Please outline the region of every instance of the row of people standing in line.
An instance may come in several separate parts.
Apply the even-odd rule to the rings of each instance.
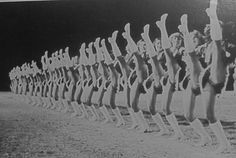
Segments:
[[[235,46],[233,43],[227,43],[222,34],[222,26],[216,14],[217,4],[217,0],[211,0],[210,6],[206,11],[211,23],[204,28],[204,36],[198,31],[189,32],[188,27],[188,18],[186,14],[182,16],[180,20],[179,31],[169,36],[166,29],[166,19],[169,14],[163,14],[160,19],[156,24],[161,33],[161,37],[152,42],[149,36],[149,25],[145,25],[143,33],[141,34],[142,40],[136,43],[131,36],[130,29],[130,24],[126,24],[122,35],[127,42],[126,53],[122,53],[116,42],[118,31],[114,31],[111,37],[107,38],[112,50],[108,51],[105,39],[96,38],[94,42],[89,43],[88,47],[83,43],[79,51],[79,57],[70,58],[68,48],[54,53],[49,58],[47,52],[41,59],[43,70],[38,69],[35,62],[14,68],[10,74],[12,91],[17,94],[21,94],[27,102],[35,104],[40,104],[44,107],[60,110],[68,111],[69,106],[73,108],[72,116],[77,116],[89,118],[94,121],[99,119],[98,110],[104,115],[104,124],[113,121],[107,108],[109,106],[115,115],[117,128],[126,124],[115,101],[119,91],[125,94],[124,103],[127,108],[131,118],[132,124],[130,129],[138,128],[141,132],[146,132],[150,131],[149,125],[138,105],[140,101],[140,95],[145,95],[146,102],[153,120],[160,127],[159,136],[170,132],[166,126],[167,126],[163,119],[164,116],[173,130],[173,139],[183,139],[184,135],[173,112],[171,110],[171,103],[174,92],[179,89],[183,90],[183,102],[185,109],[185,117],[189,122],[190,126],[201,136],[198,145],[203,146],[211,142],[211,138],[203,126],[199,119],[194,116],[194,112],[196,97],[201,96],[206,106],[206,115],[209,122],[209,126],[216,136],[219,144],[216,152],[222,152],[229,149],[231,145],[227,139],[220,121],[215,118],[215,104],[216,96],[220,94],[225,85],[227,64],[234,62],[234,58],[231,52]],[[162,105],[156,105],[158,95],[161,95]],[[162,106],[162,111],[157,111],[156,106]],[[163,117],[160,113],[164,113]]]

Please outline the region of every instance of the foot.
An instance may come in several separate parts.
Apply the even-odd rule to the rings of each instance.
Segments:
[[[148,41],[149,36],[148,38],[149,34],[149,30],[150,26],[148,23],[147,25],[145,25],[143,29],[144,29],[144,31],[141,35],[144,40],[147,41]]]
[[[111,37],[108,37],[108,41],[111,45],[113,42]]]
[[[161,22],[164,23],[165,23],[168,15],[167,13],[166,13],[162,15],[161,18]]]
[[[211,18],[213,19],[217,17],[216,10],[215,10],[211,8],[207,8],[206,11],[207,15]]]
[[[127,35],[130,35],[130,23],[127,23],[124,28],[125,31]]]
[[[183,26],[187,26],[187,18],[188,18],[187,14],[183,14],[185,15],[182,15],[180,20],[181,22],[182,27]]]
[[[159,29],[160,27],[160,29],[164,27],[161,25],[164,25],[160,22],[162,21],[156,21],[156,25],[157,25]]]
[[[148,38],[150,25],[148,24],[144,26],[144,37]]]
[[[168,13],[164,14],[161,16],[161,20],[156,22],[156,25],[160,28],[165,28],[165,25],[168,14],[166,14]]]
[[[113,42],[116,41],[118,32],[117,30],[113,32],[112,35],[111,39]]]
[[[189,33],[188,28],[187,18],[187,14],[183,14],[185,15],[182,15],[180,21],[181,21],[181,25],[178,26],[179,31],[182,33],[183,33],[184,37],[185,36]]]
[[[97,48],[99,48],[100,37],[96,38],[95,43],[94,41],[94,46]]]
[[[126,32],[123,32],[122,35],[124,39],[128,39],[128,36]],[[108,40],[109,40],[109,39],[108,38]]]

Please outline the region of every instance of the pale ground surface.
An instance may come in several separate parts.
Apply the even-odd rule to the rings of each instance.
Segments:
[[[127,110],[122,108],[122,113],[127,123],[126,127],[116,128],[114,123],[104,125],[98,122],[93,122],[83,119],[71,118],[69,113],[65,114],[53,111],[46,110],[41,107],[33,107],[13,98],[11,93],[2,92],[0,95],[0,158],[39,158],[126,158],[211,158],[236,158],[236,101],[235,96],[228,96],[222,97],[218,100],[216,108],[218,117],[222,120],[226,134],[232,145],[232,152],[221,155],[214,155],[209,152],[215,148],[217,144],[214,140],[213,145],[209,145],[204,148],[195,147],[193,143],[198,141],[198,135],[193,132],[186,123],[183,117],[177,116],[178,120],[184,133],[189,139],[178,141],[169,140],[170,135],[161,136],[157,136],[159,129],[153,122],[149,115],[145,115],[151,125],[152,133],[140,133],[136,130],[127,130],[131,123],[129,115],[127,115]],[[180,115],[183,111],[180,98],[181,94],[177,94],[174,100],[175,106],[174,111]],[[204,109],[199,105],[197,112]],[[209,128],[207,127],[208,131],[212,134]],[[143,110],[147,109],[144,105]]]

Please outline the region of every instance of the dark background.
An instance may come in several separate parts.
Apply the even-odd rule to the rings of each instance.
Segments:
[[[189,16],[189,21],[190,29],[195,28],[201,31],[208,20],[205,11],[209,4],[209,0],[86,0],[68,1],[31,2],[0,3],[0,66],[1,70],[0,81],[0,91],[9,90],[9,82],[8,73],[15,65],[21,65],[25,62],[29,62],[33,60],[40,62],[40,58],[44,53],[45,49],[49,51],[49,54],[61,48],[70,47],[70,53],[72,56],[77,54],[82,41],[88,43],[98,37],[106,38],[110,36],[115,29],[119,31],[118,43],[123,51],[125,42],[122,38],[121,33],[125,24],[131,22],[131,27],[132,35],[136,41],[141,38],[141,33],[145,24],[151,24],[150,35],[152,39],[160,34],[155,24],[163,13],[170,13],[167,22],[167,27],[169,34],[175,32],[179,23],[180,16],[186,12]],[[236,0],[219,0],[219,16],[222,21],[232,21],[236,20]]]

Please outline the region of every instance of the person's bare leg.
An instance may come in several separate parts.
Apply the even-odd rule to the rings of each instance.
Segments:
[[[76,86],[76,88],[74,96],[74,102],[71,103],[72,107],[73,105],[74,113],[70,116],[74,117],[78,116],[81,112],[81,110],[79,104],[81,101],[81,97],[80,99],[82,92],[82,88],[81,81],[77,81]]]
[[[153,82],[151,86],[149,91],[148,89],[146,95],[147,104],[149,108],[149,110],[151,114],[152,118],[156,124],[157,124],[160,129],[160,132],[159,130],[158,135],[162,135],[166,133],[167,133],[167,129],[165,124],[162,119],[161,115],[157,112],[156,111],[156,103],[157,95],[158,95],[155,91],[154,83]]]
[[[170,82],[173,84],[175,83],[175,76],[179,68],[176,65],[176,63],[172,54],[170,51],[171,45],[167,32],[166,27],[166,19],[168,15],[169,14],[164,14],[161,16],[161,20],[156,22],[156,24],[160,30],[161,31],[161,35],[162,47],[163,47],[166,59],[168,72],[169,77],[169,81],[167,85],[164,87],[163,96],[163,103],[165,103],[161,105],[165,107],[166,115],[166,117],[167,119],[174,131],[174,136],[171,138],[178,139],[179,139],[183,137],[183,134],[179,126],[174,114],[170,112],[170,107],[173,94],[173,85],[171,85]]]
[[[134,85],[130,85],[131,89],[131,105],[135,113],[136,118],[137,118],[141,133],[142,132],[146,132],[150,130],[149,127],[148,123],[147,123],[142,111],[138,108],[139,97],[141,93],[140,89],[144,80],[146,79],[145,72],[144,63],[142,58],[140,54],[138,54],[138,48],[136,44],[130,34],[130,25],[129,23],[125,25],[125,32],[122,34],[123,36],[127,41],[128,45],[127,45],[130,50],[130,53],[134,55],[135,69],[137,77],[136,81],[132,84]]]
[[[116,42],[116,38],[117,38],[118,31],[114,31],[112,35],[112,37],[108,38],[109,43],[111,44],[113,52],[114,52],[115,58],[117,58],[121,66],[123,76],[122,79],[122,83],[124,80],[124,91],[126,99],[125,100],[128,110],[129,113],[131,117],[132,123],[131,127],[127,128],[129,129],[133,129],[137,127],[137,120],[135,116],[134,112],[130,104],[130,88],[128,84],[128,77],[130,73],[130,71],[126,62],[123,56],[122,55],[120,50]]]
[[[85,106],[86,99],[86,95],[87,91],[86,93],[87,89],[86,91],[87,87],[88,86],[84,86],[82,91],[81,100],[81,110],[82,114],[78,117],[81,118],[88,118],[88,114],[86,109]]]
[[[165,124],[162,119],[161,115],[157,112],[156,111],[155,105],[156,105],[157,92],[155,90],[156,87],[154,86],[161,86],[160,80],[163,75],[164,75],[164,71],[157,58],[157,57],[159,53],[158,51],[157,53],[152,42],[149,36],[149,25],[145,25],[144,27],[144,31],[141,35],[145,42],[147,47],[147,52],[149,55],[151,62],[152,70],[153,74],[151,75],[155,76],[152,82],[152,84],[150,88],[150,90],[146,90],[147,92],[147,101],[149,108],[149,110],[155,123],[159,126],[160,130],[158,134],[159,135],[163,135],[161,134],[167,133],[167,129]],[[149,78],[145,80],[144,85],[145,85]],[[156,50],[159,51],[161,50]],[[149,77],[151,77],[150,75]]]
[[[111,77],[112,79],[111,84],[109,88],[111,90],[107,91],[110,92],[110,102],[109,102],[112,109],[112,112],[115,114],[117,121],[116,127],[121,127],[119,126],[125,125],[124,119],[123,118],[118,107],[117,106],[115,102],[116,98],[116,93],[118,86],[118,77],[119,77],[113,65],[109,65],[109,68],[111,73]]]
[[[221,47],[222,33],[222,31],[216,12],[218,0],[211,0],[210,2],[210,6],[206,11],[210,19],[210,26],[211,28],[210,33],[214,48],[213,52],[212,53],[212,60],[210,72],[210,76],[209,78],[213,83],[207,85],[206,89],[207,89],[206,97],[207,113],[207,118],[209,119],[211,128],[214,133],[219,141],[219,145],[217,150],[214,152],[219,153],[220,153],[231,148],[230,142],[228,141],[221,124],[220,121],[215,118],[215,109],[214,111],[216,92],[216,87],[214,88],[212,84],[219,84],[225,82],[226,68],[226,66],[223,61],[223,57],[225,53]]]
[[[94,121],[98,120],[97,119],[96,115],[92,107],[91,98],[92,100],[93,92],[94,92],[93,89],[93,84],[92,84],[88,86],[88,90],[86,100],[86,104],[88,109],[92,115],[93,116],[89,118],[89,120]]]
[[[146,132],[150,131],[149,126],[144,117],[142,110],[139,109],[138,106],[139,99],[140,95],[141,94],[139,89],[141,85],[137,80],[133,83],[133,84],[131,88],[131,105],[134,112],[135,116],[137,120],[138,125],[140,128],[140,132]]]

